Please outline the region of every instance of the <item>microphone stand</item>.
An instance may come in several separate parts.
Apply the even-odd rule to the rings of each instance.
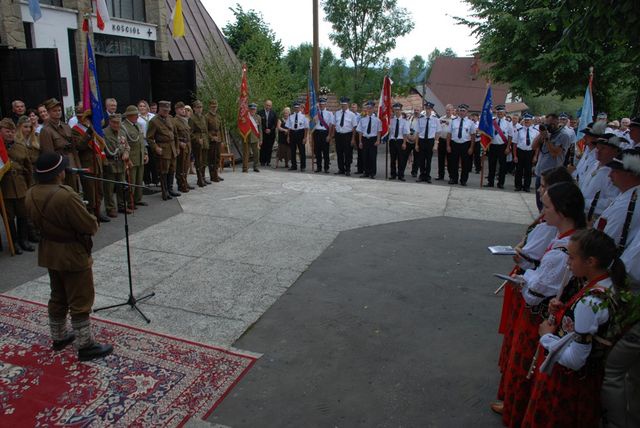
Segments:
[[[126,205],[129,198],[130,187],[144,188],[144,186],[136,185],[124,182],[106,179],[80,172],[79,173],[82,177],[92,180],[120,185],[122,189],[123,199],[125,206],[124,212],[125,228],[125,235],[128,273],[129,295],[126,302],[107,306],[94,309],[93,312],[97,312],[103,310],[110,309],[127,305],[136,310],[147,323],[152,322],[140,309],[136,304],[155,296],[155,292],[136,298],[133,293],[132,276],[130,251],[128,218]]]

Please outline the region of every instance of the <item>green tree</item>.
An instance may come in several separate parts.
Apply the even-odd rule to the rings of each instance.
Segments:
[[[393,82],[393,90],[394,94],[404,94],[409,83],[409,70],[403,58],[397,58],[393,60],[388,68],[390,77]]]
[[[353,74],[354,92],[359,93],[364,81],[363,74],[370,66],[379,64],[385,61],[388,53],[396,46],[396,40],[410,32],[415,27],[410,14],[405,8],[398,7],[395,0],[323,0],[322,4],[327,20],[332,26],[332,31],[329,37],[341,50],[341,58],[350,60],[353,65]]]
[[[582,97],[587,83],[590,65],[595,68],[594,89],[594,103],[597,110],[609,110],[613,108],[639,114],[640,107],[640,12],[636,0],[603,1],[599,0],[566,0],[561,2],[545,0],[514,0],[507,2],[498,2],[485,0],[465,0],[476,11],[472,19],[457,18],[460,23],[468,25],[479,39],[478,52],[485,62],[493,64],[488,74],[496,81],[508,82],[516,93],[528,93],[541,94],[556,93],[563,97]],[[631,96],[628,91],[621,95],[620,88],[633,88],[635,94]]]

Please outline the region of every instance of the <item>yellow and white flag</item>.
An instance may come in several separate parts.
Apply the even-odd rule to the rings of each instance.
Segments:
[[[172,14],[173,28],[172,34],[174,38],[184,37],[185,33],[184,26],[184,20],[182,8],[182,0],[176,0],[175,7]]]

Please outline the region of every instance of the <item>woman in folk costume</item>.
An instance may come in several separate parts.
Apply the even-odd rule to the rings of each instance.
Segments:
[[[626,274],[624,264],[618,257],[615,242],[603,232],[592,229],[578,231],[572,236],[568,247],[570,268],[574,275],[586,279],[584,285],[565,305],[553,299],[550,304],[550,311],[557,324],[548,319],[539,326],[540,346],[547,352],[551,351],[541,371],[536,371],[530,399],[522,427],[567,427],[594,428],[599,426],[601,409],[600,393],[604,371],[604,347],[595,340],[596,335],[604,337],[610,318],[610,310],[602,303],[611,298],[607,290],[619,291],[625,288]]]
[[[546,249],[557,234],[557,228],[548,224],[544,219],[544,215],[542,214],[528,227],[524,239],[514,248],[517,253],[514,257],[515,265],[511,274],[523,274],[525,270],[537,268]],[[524,302],[517,289],[512,283],[507,283],[504,290],[502,313],[498,332],[504,335],[499,358],[499,367],[502,374],[498,392],[498,400],[503,400],[504,394],[504,374],[507,370],[507,364],[512,342],[514,324],[524,307]],[[540,191],[544,195],[546,188],[556,183],[574,181],[565,167],[557,167],[542,173]],[[491,408],[497,412],[501,412],[502,402],[498,401],[491,404]]]
[[[570,237],[576,230],[585,228],[586,222],[584,211],[584,198],[576,184],[569,182],[561,182],[548,187],[542,196],[543,214],[547,223],[558,229],[558,234],[547,247],[537,269],[526,271],[523,276],[524,282],[522,289],[523,307],[515,323],[512,342],[504,378],[504,400],[502,408],[493,410],[502,412],[504,426],[519,427],[523,419],[529,399],[531,384],[528,374],[538,343],[538,326],[547,316],[546,309],[550,299],[558,296],[570,277],[567,265],[567,247]]]

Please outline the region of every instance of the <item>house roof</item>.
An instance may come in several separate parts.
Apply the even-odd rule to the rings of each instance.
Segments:
[[[440,116],[445,115],[445,105],[435,94],[428,86],[419,85],[414,87],[414,91],[418,94],[424,99],[433,103],[434,105],[434,111]]]
[[[187,2],[182,2],[183,15],[185,24],[185,36],[175,39],[172,34],[173,30],[170,18],[167,23],[169,35],[169,55],[172,60],[195,60],[197,78],[202,78],[204,62],[211,56],[239,69],[240,63],[225,37],[202,4],[200,0],[192,0]],[[175,4],[175,0],[164,0],[168,10],[168,16],[172,15]]]
[[[486,81],[481,72],[488,66],[475,57],[450,57],[440,56],[435,59],[428,81],[427,86],[443,104],[452,104],[456,106],[462,103],[469,104],[469,111],[481,111],[486,93]],[[508,86],[504,84],[492,83],[493,104],[504,104],[509,90]]]

